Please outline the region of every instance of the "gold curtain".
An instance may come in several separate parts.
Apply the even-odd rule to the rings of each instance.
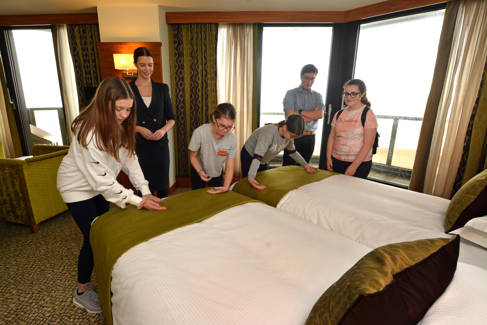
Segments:
[[[100,42],[99,29],[98,25],[90,24],[85,25],[67,25],[68,39],[75,73],[80,109],[85,107],[89,102],[93,96],[97,86],[101,81],[101,71],[98,50],[98,43]]]
[[[448,3],[445,14],[438,48],[438,52],[435,66],[432,84],[426,106],[421,129],[410,182],[409,189],[414,191],[423,192],[424,182],[427,166],[428,159],[431,147],[431,141],[433,134],[440,100],[442,92],[450,54],[454,31],[459,5],[459,1],[453,1]]]
[[[219,102],[227,102],[232,103],[235,107],[237,112],[235,133],[237,137],[237,147],[241,148],[252,132],[254,113],[254,98],[253,94],[255,82],[254,75],[256,62],[256,58],[254,48],[254,36],[257,26],[250,24],[220,24],[218,28],[218,84]],[[235,174],[240,176],[240,153],[238,149],[235,159]]]
[[[217,68],[216,64],[217,48],[217,24],[175,24],[169,26],[169,42],[171,77],[171,96],[176,119],[175,135],[176,157],[176,176],[185,177],[190,176],[190,167],[188,151],[188,144],[193,130],[202,124],[209,122],[211,113],[217,104]]]
[[[450,56],[445,80],[445,84],[441,97],[428,162],[423,191],[426,193],[436,195],[441,197],[450,198],[453,189],[456,173],[459,167],[468,126],[481,84],[481,79],[487,56],[487,2],[476,0],[460,0]]]
[[[0,79],[1,83],[0,94],[0,142],[2,143],[3,153],[7,157],[12,158],[22,156],[22,146],[14,113],[14,107],[9,98],[8,97],[8,93],[3,66],[0,59]]]
[[[454,190],[455,192],[472,177],[487,168],[487,86],[487,63],[484,70],[482,83],[472,116],[462,158],[462,162],[457,175],[457,179]]]

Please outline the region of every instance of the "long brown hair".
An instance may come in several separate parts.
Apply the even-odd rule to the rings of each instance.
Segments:
[[[94,139],[97,147],[101,150],[107,152],[119,162],[118,152],[121,147],[125,147],[129,152],[130,156],[134,155],[135,149],[136,106],[133,92],[127,82],[123,79],[116,77],[111,77],[102,81],[98,87],[94,97],[91,101],[74,120],[71,125],[71,129],[76,136],[79,143],[86,148],[89,142]],[[121,99],[130,99],[134,100],[131,112],[121,125],[117,120],[115,113],[115,102]],[[94,132],[89,139],[88,138],[89,132]]]

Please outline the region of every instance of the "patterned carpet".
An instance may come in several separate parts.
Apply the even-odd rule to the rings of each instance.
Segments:
[[[68,212],[40,224],[40,229],[38,233],[32,235],[28,227],[0,221],[0,324],[104,324],[103,314],[90,314],[72,304],[72,293],[76,285],[77,258],[82,241],[81,233]]]

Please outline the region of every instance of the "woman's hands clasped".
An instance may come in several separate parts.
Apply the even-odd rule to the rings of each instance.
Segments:
[[[146,128],[145,127],[137,126],[136,129],[137,132],[143,136],[146,140],[153,141],[157,141],[163,138],[166,133],[162,128],[157,130],[154,132],[153,132]]]
[[[138,206],[137,208],[139,209],[143,209],[144,208],[148,210],[154,211],[155,210],[164,210],[168,209],[164,206],[159,205],[164,200],[151,194],[147,194],[142,197],[142,201],[141,202]]]

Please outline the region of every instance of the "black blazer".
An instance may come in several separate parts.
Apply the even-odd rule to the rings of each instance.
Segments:
[[[152,98],[149,107],[147,107],[142,99],[134,80],[131,84],[135,97],[137,108],[137,125],[144,127],[154,132],[164,126],[168,120],[173,120],[175,119],[170,98],[168,86],[163,83],[159,83],[152,81]],[[167,139],[167,134],[163,137]]]

